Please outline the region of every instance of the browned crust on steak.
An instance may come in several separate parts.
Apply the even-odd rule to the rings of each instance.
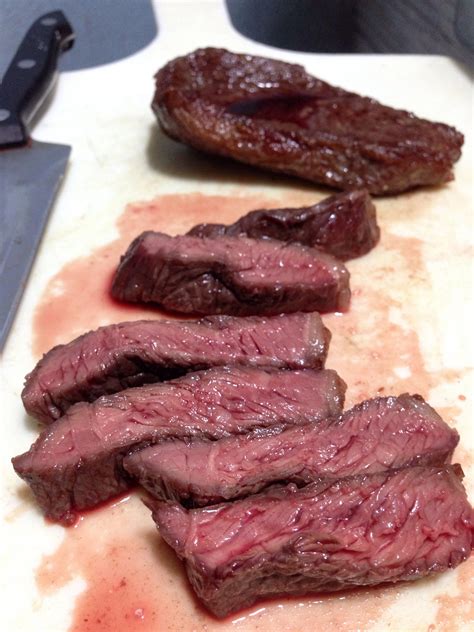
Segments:
[[[156,88],[152,106],[162,130],[171,137],[206,152],[228,157],[263,168],[292,175],[339,189],[364,188],[377,195],[398,193],[420,186],[443,184],[453,178],[453,164],[460,158],[463,136],[451,126],[421,119],[408,112],[385,106],[370,98],[360,96],[330,85],[306,73],[303,67],[267,58],[232,53],[223,49],[205,48],[175,59],[164,66],[156,75]]]

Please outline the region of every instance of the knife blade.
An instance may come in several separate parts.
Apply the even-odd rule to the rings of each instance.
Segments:
[[[28,128],[35,114],[50,91],[57,74],[57,64],[59,55],[73,46],[74,35],[71,25],[60,10],[43,15],[34,22],[23,39],[6,72],[0,85],[0,351],[3,347],[17,309],[58,188],[65,171],[71,148],[65,145],[45,143],[32,140]]]

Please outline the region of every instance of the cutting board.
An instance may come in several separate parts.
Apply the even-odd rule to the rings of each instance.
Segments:
[[[289,52],[257,44],[239,35],[230,24],[222,2],[163,1],[155,3],[160,34],[148,47],[122,61],[97,68],[63,74],[50,107],[34,132],[37,139],[73,145],[72,157],[1,363],[2,421],[0,498],[2,630],[26,631],[144,630],[148,632],[235,631],[378,630],[452,631],[473,629],[472,561],[454,571],[414,584],[322,597],[265,602],[221,622],[210,617],[193,598],[180,565],[160,539],[137,492],[83,517],[73,529],[47,524],[37,510],[25,485],[15,476],[8,459],[27,449],[39,430],[25,414],[19,399],[24,377],[48,346],[69,340],[88,329],[120,320],[160,316],[146,309],[120,307],[106,298],[110,275],[124,246],[144,227],[179,233],[200,221],[231,221],[256,206],[286,206],[317,202],[330,193],[322,188],[198,154],[165,138],[158,130],[150,109],[154,72],[170,59],[202,46],[222,46],[231,50],[269,56],[303,64],[309,72],[332,83],[428,118],[456,126],[467,136],[462,158],[455,168],[455,180],[444,186],[375,201],[383,239],[370,255],[348,263],[352,277],[353,301],[349,314],[328,316],[325,321],[334,334],[327,366],[337,369],[348,384],[347,405],[381,393],[420,392],[462,436],[455,456],[465,469],[467,490],[474,501],[472,378],[473,339],[472,268],[473,209],[472,182],[472,81],[465,69],[448,58],[421,56],[320,55]]]

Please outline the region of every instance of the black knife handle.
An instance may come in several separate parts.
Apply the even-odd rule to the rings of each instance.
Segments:
[[[35,112],[49,92],[56,74],[58,58],[62,52],[72,47],[75,37],[71,26],[62,11],[54,11],[41,16],[30,28],[25,36],[7,70],[0,85],[0,147],[18,146],[27,144],[29,138],[28,125]]]

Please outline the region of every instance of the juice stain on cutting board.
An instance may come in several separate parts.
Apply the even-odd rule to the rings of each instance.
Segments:
[[[474,558],[471,557],[470,560],[460,566],[457,571],[458,575],[458,584],[459,592],[453,595],[449,594],[441,594],[436,597],[435,601],[438,606],[436,617],[436,622],[433,626],[431,632],[450,632],[459,629],[463,626],[468,628],[474,624]]]
[[[37,573],[37,583],[42,594],[51,594],[79,574],[87,583],[87,588],[76,600],[70,632],[131,632],[138,630],[145,632],[208,632],[234,629],[243,632],[249,630],[273,630],[275,625],[286,631],[316,630],[313,622],[318,621],[318,630],[332,629],[345,630],[366,629],[373,624],[407,587],[390,587],[360,590],[337,595],[319,596],[313,598],[266,601],[220,621],[208,614],[197,602],[188,586],[183,568],[172,550],[161,540],[148,511],[136,494],[102,510],[90,513],[73,527],[65,531],[65,538],[57,551],[46,557]]]
[[[130,499],[86,515],[74,528],[66,529],[64,542],[58,551],[44,560],[36,575],[41,592],[55,591],[75,576],[84,577],[88,586],[76,601],[71,632],[105,631],[124,632],[130,630],[183,632],[231,629],[271,631],[276,627],[289,632],[316,629],[364,630],[373,626],[410,586],[385,587],[340,595],[259,603],[252,609],[218,623],[199,607],[189,589],[181,566],[157,534],[148,511],[133,493]],[[333,333],[327,367],[336,369],[348,384],[346,407],[373,396],[416,391],[429,400],[430,390],[442,381],[456,383],[460,376],[458,371],[444,369],[434,372],[427,369],[414,321],[410,320],[411,306],[423,300],[423,293],[429,294],[429,281],[423,262],[421,240],[394,235],[382,222],[382,241],[371,254],[348,263],[353,294],[350,310],[345,314],[326,315],[323,320]],[[309,193],[292,193],[273,199],[256,195],[207,196],[202,194],[163,195],[151,201],[130,204],[118,220],[119,238],[66,265],[50,281],[34,316],[34,353],[39,356],[54,345],[66,342],[91,329],[114,322],[167,316],[158,309],[120,304],[108,296],[112,275],[131,240],[144,230],[155,230],[174,234],[183,233],[199,222],[229,223],[252,209],[312,204],[315,200]],[[462,397],[456,405],[440,411],[452,425],[463,404]],[[464,595],[468,588],[461,574],[458,584]],[[440,617],[447,606],[440,598]],[[433,603],[433,622],[437,612]]]
[[[57,344],[64,343],[85,332],[103,325],[128,320],[163,317],[157,309],[120,303],[112,298],[109,293],[112,277],[122,255],[132,240],[146,229],[176,234],[183,233],[199,222],[225,222],[231,217],[236,218],[255,208],[277,202],[257,196],[206,196],[198,193],[186,195],[164,195],[150,202],[130,204],[117,222],[119,233],[118,239],[95,250],[87,256],[68,263],[50,281],[34,316],[34,353],[39,356]]]
[[[382,228],[381,242],[370,254],[347,263],[351,274],[352,302],[348,314],[324,316],[325,323],[333,333],[327,366],[336,369],[348,383],[347,407],[365,398],[389,393],[416,392],[428,398],[430,389],[442,380],[455,381],[459,376],[456,371],[445,370],[430,372],[426,370],[415,325],[410,321],[408,305],[422,298],[423,291],[429,291],[429,283],[422,260],[420,239],[395,236]],[[254,195],[210,196],[195,194],[163,195],[149,202],[130,204],[118,220],[119,238],[86,256],[68,263],[50,281],[34,316],[34,355],[39,356],[57,344],[64,343],[85,332],[103,325],[128,320],[169,317],[156,308],[120,303],[112,298],[109,293],[112,277],[122,255],[132,240],[144,230],[155,230],[175,234],[184,233],[198,222],[213,222],[230,223],[249,210],[314,203],[314,197],[306,193],[292,193],[276,199]],[[458,407],[451,407],[450,413],[460,413]]]

